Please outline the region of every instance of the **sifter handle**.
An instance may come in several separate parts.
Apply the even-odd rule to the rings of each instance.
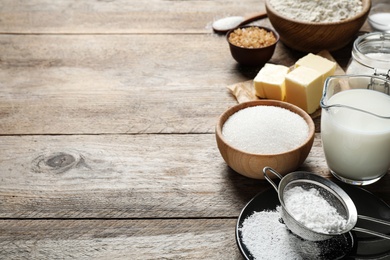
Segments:
[[[281,175],[276,171],[270,167],[264,167],[263,170],[264,177],[273,187],[276,191],[278,194],[278,187],[270,177],[268,176],[267,171],[269,171],[273,174],[275,175],[280,179],[284,178],[281,176],[283,175]]]
[[[372,235],[386,239],[390,240],[390,235],[388,235],[374,231],[362,228],[356,227],[352,228],[352,230],[354,230],[352,231],[364,233]]]
[[[364,229],[365,228],[354,227],[352,230],[359,232],[365,233],[383,238],[388,239],[390,240],[390,235],[385,234],[370,230]],[[390,226],[390,222],[383,220],[367,216],[362,215],[358,215],[358,218],[361,219],[384,225],[386,226]]]

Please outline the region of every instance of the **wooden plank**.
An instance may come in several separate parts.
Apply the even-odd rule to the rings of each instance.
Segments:
[[[0,4],[0,33],[37,34],[120,34],[153,33],[212,33],[212,21],[228,16],[241,16],[251,14],[265,9],[264,0],[247,0],[238,2],[229,0],[225,1],[219,0],[204,2],[195,0],[189,1],[175,1],[153,0],[140,2],[136,1],[96,1],[92,2],[75,0],[63,1],[37,0],[27,1],[3,0]],[[367,23],[361,29],[366,31],[370,29]]]
[[[117,136],[98,135],[94,136],[37,136],[1,137],[1,150],[0,169],[4,169],[1,174],[0,191],[0,218],[139,218],[143,217],[154,218],[185,217],[225,217],[236,216],[248,200],[262,189],[270,187],[268,183],[250,180],[235,173],[226,166],[217,149],[214,135],[123,135]]]
[[[32,221],[26,220],[0,220],[0,259],[6,259],[240,259],[240,253],[235,242],[235,229],[236,219],[173,219],[165,220],[154,219],[150,220],[36,220]]]
[[[162,0],[138,1],[82,1],[75,0],[63,1],[37,0],[27,1],[3,0],[0,4],[0,33],[19,33],[80,34],[103,33],[107,34],[140,33],[200,33],[211,32],[211,24],[215,19],[232,15],[244,15],[265,9],[263,1],[247,0],[241,3],[229,0],[208,1],[206,5],[203,1],[166,1]]]
[[[216,53],[203,55],[202,60],[191,54],[201,50],[193,40],[186,36],[148,36],[140,36],[31,36],[1,37],[0,50],[2,55],[0,76],[3,78],[1,92],[1,109],[3,116],[0,128],[2,134],[17,134],[108,133],[179,132],[212,132],[217,118],[224,110],[235,102],[226,89],[223,81],[237,80],[237,76],[229,76],[229,70],[222,61],[231,59],[215,47]],[[219,78],[208,76],[211,70],[225,77]],[[194,36],[201,42],[210,36]],[[222,45],[222,39],[216,39]],[[172,42],[177,42],[176,46],[171,45]],[[185,50],[177,52],[177,48]],[[221,66],[215,66],[219,62]]]
[[[266,181],[254,180],[242,176],[229,169],[219,154],[213,134],[193,135],[124,135],[62,136],[7,136],[0,139],[1,146],[0,169],[2,169],[0,187],[0,218],[173,218],[237,217],[244,205],[258,192],[271,187]],[[315,144],[307,160],[301,169],[313,171],[321,175],[329,177],[318,134]],[[390,184],[390,175],[369,188],[388,202],[390,201],[388,188]]]
[[[226,87],[231,84],[251,79],[257,74],[259,68],[243,68],[237,65],[231,56],[225,39],[208,35],[156,35],[94,36],[86,35],[58,36],[36,35],[27,36],[9,35],[0,35],[0,75],[2,79],[0,91],[0,109],[1,113],[0,130],[1,134],[72,134],[133,133],[212,133],[218,116],[229,107],[237,103]],[[275,63],[294,63],[283,51],[278,51],[271,61]]]
[[[184,35],[112,36],[54,36],[40,35],[28,36],[0,35],[0,75],[2,79],[0,91],[0,133],[5,134],[54,134],[149,133],[212,133],[217,119],[227,108],[237,103],[226,87],[234,83],[253,79],[260,68],[247,68],[238,66],[230,55],[225,39],[208,35],[195,35],[190,38]],[[282,45],[278,45],[276,53],[270,62],[289,66],[297,60]]]

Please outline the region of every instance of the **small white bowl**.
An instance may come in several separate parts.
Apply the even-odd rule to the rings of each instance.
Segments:
[[[378,3],[372,7],[368,18],[368,21],[372,28],[377,31],[390,32],[390,3]]]

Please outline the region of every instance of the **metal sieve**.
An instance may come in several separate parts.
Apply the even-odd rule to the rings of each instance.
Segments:
[[[304,239],[311,241],[320,241],[329,239],[335,236],[344,234],[352,230],[355,231],[365,233],[387,239],[390,239],[390,235],[385,234],[363,228],[355,227],[358,218],[389,226],[390,226],[390,222],[366,216],[358,215],[356,207],[354,203],[347,193],[335,183],[325,178],[313,173],[301,171],[293,172],[283,176],[270,167],[265,167],[263,171],[265,179],[272,185],[278,194],[278,197],[281,204],[281,218],[289,230],[296,235]],[[307,227],[295,219],[290,213],[286,207],[284,201],[284,192],[297,186],[299,186],[306,190],[313,188],[317,189],[323,198],[325,198],[329,204],[335,208],[339,214],[345,218],[347,222],[344,229],[338,232],[334,231],[328,233],[315,231]],[[267,173],[269,171],[281,180],[277,186]]]

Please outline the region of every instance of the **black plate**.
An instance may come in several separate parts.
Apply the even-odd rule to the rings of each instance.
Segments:
[[[336,249],[332,252],[325,253],[322,258],[327,259],[390,259],[390,240],[374,237],[366,234],[351,231],[343,237],[344,244],[342,250]],[[363,215],[390,221],[390,207],[384,202],[369,192],[361,188],[342,183],[336,182],[340,187],[344,189],[354,202],[356,206],[359,215]],[[237,222],[236,229],[236,240],[239,248],[242,254],[246,259],[250,260],[254,259],[245,245],[242,240],[239,228],[242,226],[244,220],[255,212],[267,210],[275,210],[278,205],[280,205],[276,191],[271,188],[254,197],[242,210]],[[356,226],[359,227],[377,231],[383,233],[390,234],[390,227],[366,221],[359,220]],[[332,240],[326,242],[328,248]]]

